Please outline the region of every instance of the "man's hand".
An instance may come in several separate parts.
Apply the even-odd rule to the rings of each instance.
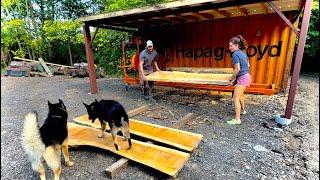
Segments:
[[[146,76],[144,75],[142,75],[141,78],[143,81],[146,81]]]

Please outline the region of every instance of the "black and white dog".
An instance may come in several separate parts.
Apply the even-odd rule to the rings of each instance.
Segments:
[[[54,174],[54,179],[57,180],[59,179],[61,172],[61,150],[62,150],[65,161],[66,166],[71,166],[74,164],[70,160],[68,150],[68,132],[67,125],[68,113],[66,108],[63,102],[59,98],[59,103],[53,104],[48,101],[49,111],[47,118],[41,128],[39,128],[38,121],[38,115],[36,111],[31,112],[26,115],[24,125],[22,132],[22,145],[31,163],[33,170],[38,172],[41,180],[45,180],[45,169],[42,162],[44,159],[48,166],[53,170]]]
[[[104,137],[106,128],[106,123],[108,123],[116,150],[120,150],[116,136],[119,131],[121,131],[124,137],[128,142],[129,146],[130,149],[132,145],[131,142],[129,126],[129,119],[127,114],[125,110],[121,104],[113,100],[102,100],[98,102],[96,99],[94,102],[89,105],[83,103],[85,106],[87,110],[89,117],[90,121],[91,119],[93,124],[96,118],[98,118],[101,124],[101,128],[102,134],[97,136],[100,137]]]

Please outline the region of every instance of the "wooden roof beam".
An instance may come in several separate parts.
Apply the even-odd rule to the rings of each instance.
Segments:
[[[180,15],[185,16],[191,16],[197,18],[199,20],[210,20],[208,18],[198,13],[194,12],[189,12],[187,13],[183,13]]]
[[[248,10],[246,8],[238,6],[235,7],[240,11],[242,15],[247,16],[248,16]]]
[[[187,19],[190,21],[195,22],[193,21],[198,21],[201,19],[199,17],[191,15],[190,13],[183,13],[179,14],[179,16]]]
[[[149,19],[151,20],[160,21],[166,23],[177,23],[179,22],[172,19],[159,17],[153,17]]]
[[[230,14],[229,12],[225,10],[221,10],[213,9],[213,11],[220,15],[222,15],[222,16],[227,18],[231,16],[231,12]]]
[[[206,11],[207,10],[203,11],[199,11],[198,13],[201,14],[201,15],[206,17],[210,20],[214,20],[215,18],[214,14]]]
[[[191,20],[188,18],[180,16],[174,15],[168,15],[164,17],[167,18],[174,18],[179,19],[185,22],[191,22],[194,20]]]
[[[264,2],[260,3],[259,4],[261,8],[262,8],[266,15],[268,12],[268,8]]]

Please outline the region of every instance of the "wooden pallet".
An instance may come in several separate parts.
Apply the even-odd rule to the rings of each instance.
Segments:
[[[189,132],[166,127],[158,125],[132,119],[130,119],[129,122],[130,129],[130,133],[136,135],[143,137],[166,144],[176,147],[180,149],[185,150],[190,152],[194,150],[198,145],[202,139],[203,135]],[[87,114],[75,118],[74,121],[80,124],[82,124],[90,126],[96,128],[101,128],[100,122],[97,120],[93,124],[89,119],[88,121],[88,116]],[[108,125],[106,130],[110,130],[109,129]]]
[[[176,176],[177,174],[182,168],[186,162],[190,155],[187,153],[176,150],[143,142],[132,140],[132,145],[131,149],[127,149],[128,145],[127,141],[124,141],[124,138],[122,136],[118,136],[118,142],[121,148],[118,152],[115,148],[110,133],[106,133],[105,138],[98,138],[97,135],[100,131],[94,128],[89,127],[76,124],[72,123],[68,123],[68,142],[69,146],[76,146],[83,145],[92,146],[107,150],[134,161],[145,165],[153,168],[171,176]]]

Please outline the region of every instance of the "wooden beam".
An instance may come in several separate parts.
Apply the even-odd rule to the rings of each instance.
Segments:
[[[209,20],[214,20],[215,19],[214,15],[206,12],[203,13],[202,11],[197,12],[202,15],[203,16],[204,16]]]
[[[174,15],[168,15],[164,17],[169,18],[175,18],[183,20],[185,22],[191,22],[194,20],[191,20],[188,18],[182,16]]]
[[[176,22],[181,23],[189,21],[190,20],[188,20],[184,18],[173,15],[168,15],[164,17],[164,18],[175,21]]]
[[[199,11],[200,14],[206,14],[211,15],[215,20],[217,15],[213,10],[202,10],[204,11]]]
[[[109,177],[109,178],[113,179],[114,177],[122,172],[126,169],[128,165],[129,159],[125,158],[121,158],[121,159],[117,161],[111,165],[107,168],[105,170],[107,174]]]
[[[132,110],[127,113],[129,117],[133,117],[145,111],[149,108],[149,105],[144,105],[146,106],[142,106],[133,110]]]
[[[137,8],[127,10],[117,11],[114,12],[101,14],[84,17],[78,18],[78,20],[83,21],[83,22],[96,20],[110,18],[118,17],[126,15],[127,16],[134,15],[156,11],[159,11],[169,9],[178,9],[182,7],[190,6],[195,6],[195,7],[203,3],[207,3],[216,4],[223,3],[227,0],[213,0],[215,1],[209,0],[185,0],[183,1],[176,1],[157,5],[153,6],[148,6]]]
[[[180,15],[185,16],[190,16],[194,17],[199,20],[207,20],[209,19],[204,16],[198,13],[193,12],[189,12],[187,13],[183,13]]]
[[[248,12],[246,8],[238,6],[235,7],[245,16],[248,16]]]
[[[51,71],[50,71],[48,67],[45,63],[42,58],[38,58],[39,61],[47,73],[48,73],[49,77],[52,77],[53,75]]]
[[[172,128],[181,129],[182,126],[191,120],[194,119],[194,114],[192,113],[188,113],[187,115],[182,118],[172,126],[174,127]]]
[[[75,68],[72,66],[62,65],[53,63],[45,62],[45,64],[50,65],[64,67],[71,68]],[[13,57],[13,59],[25,61],[32,62],[39,62],[39,61],[28,59],[16,57]]]
[[[182,14],[177,14],[180,16],[184,18],[188,19],[193,22],[195,21],[199,21],[201,19],[199,17],[193,16],[188,13],[180,13]]]
[[[268,9],[268,8],[265,3],[261,2],[263,3],[259,3],[260,7],[264,10],[265,14],[267,14],[269,10]]]
[[[231,16],[231,12],[230,14],[229,12],[225,10],[221,10],[213,9],[213,11],[214,11],[218,14],[222,15],[223,17],[227,18]]]
[[[273,2],[268,2],[268,3],[272,8],[280,17],[282,20],[283,18],[283,22],[284,20],[286,24],[290,27],[292,31],[296,33],[297,36],[299,36],[299,32],[294,26],[291,22],[281,11]]]
[[[100,26],[99,24],[95,31],[90,43],[90,47],[92,47],[93,42],[100,27]]]
[[[88,25],[84,25],[84,33],[85,43],[86,55],[88,66],[89,71],[90,85],[90,89],[92,94],[94,94],[98,92],[97,84],[96,79],[96,74],[94,64],[93,50],[91,46],[90,47],[91,42],[91,38],[89,26]]]

